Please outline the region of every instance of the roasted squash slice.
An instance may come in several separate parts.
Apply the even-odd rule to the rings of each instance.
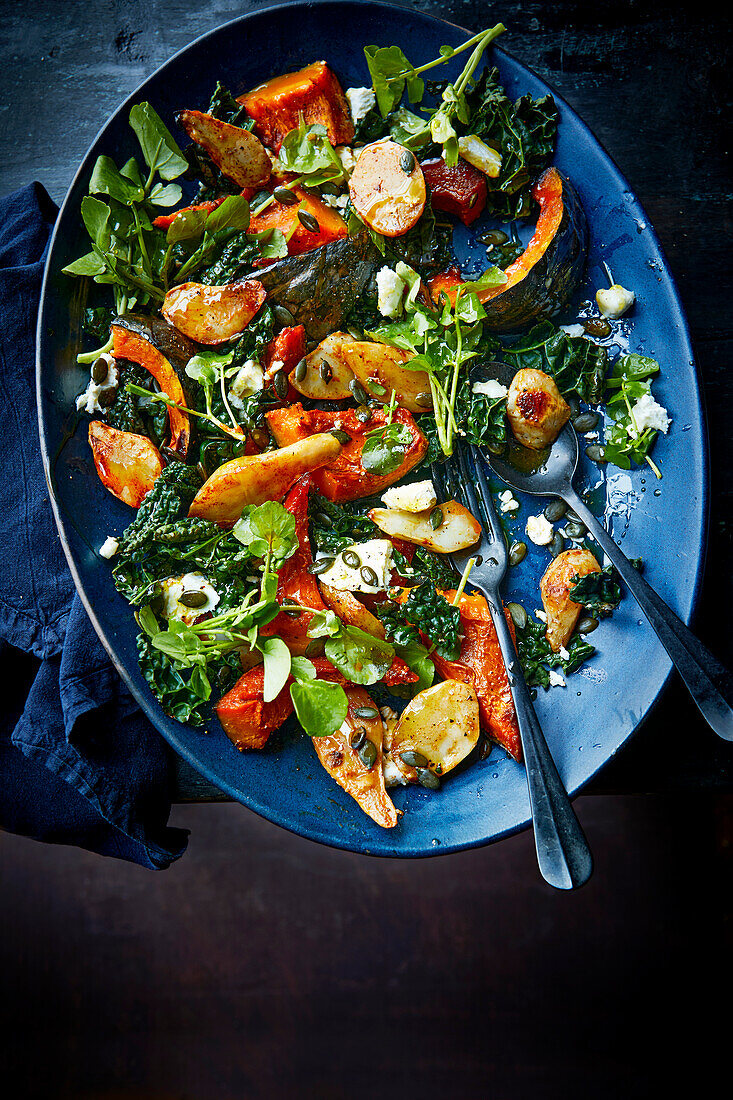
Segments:
[[[159,451],[147,437],[119,430],[95,419],[89,423],[89,442],[97,471],[101,481],[112,494],[131,507],[138,508],[162,471],[162,460]]]
[[[286,134],[298,127],[300,115],[307,125],[322,124],[332,145],[350,144],[354,137],[354,129],[347,101],[337,78],[325,61],[317,61],[298,71],[278,76],[257,87],[238,99],[255,123],[255,130],[265,144],[277,153]]]
[[[337,212],[317,198],[296,187],[293,191],[300,201],[298,205],[286,205],[276,201],[258,215],[251,219],[248,231],[252,233],[260,233],[276,228],[281,230],[286,238],[289,255],[299,255],[334,241],[345,238],[348,232],[346,224]],[[315,218],[319,228],[316,232],[309,229],[302,223],[298,216],[300,209]]]

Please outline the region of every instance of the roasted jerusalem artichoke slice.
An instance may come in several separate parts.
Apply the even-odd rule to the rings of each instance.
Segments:
[[[415,414],[422,414],[432,405],[429,379],[426,371],[412,370],[404,365],[414,356],[411,352],[377,342],[359,341],[348,338],[340,343],[337,354],[348,371],[355,376],[370,397],[384,404],[389,403],[394,390],[397,404]]]
[[[318,346],[304,358],[305,370],[296,368],[289,376],[289,381],[298,393],[311,400],[344,400],[352,396],[350,385],[354,380],[354,374],[346,365],[344,358],[340,353],[341,345],[353,340],[347,333],[334,332],[320,342]]]
[[[313,744],[322,765],[337,782],[377,824],[385,828],[394,828],[398,822],[398,813],[386,791],[382,762],[383,725],[379,712],[368,693],[363,688],[349,684],[345,689],[349,704],[347,717],[342,727],[329,737],[313,737]],[[363,717],[365,707],[373,711],[373,717]]]
[[[280,499],[299,477],[337,458],[342,448],[338,440],[331,433],[318,433],[283,448],[256,455],[246,455],[231,460],[217,469],[199,490],[189,510],[189,515],[211,520],[225,527],[232,526],[240,517],[244,506]]]
[[[194,142],[201,146],[224,175],[240,187],[259,187],[267,182],[271,174],[271,162],[260,140],[250,131],[221,121],[208,114],[193,110],[183,110],[177,117],[177,122]]]
[[[110,492],[123,502],[137,509],[163,469],[160,452],[147,437],[119,430],[95,419],[89,425],[89,442],[97,471],[101,481]]]
[[[546,637],[553,651],[557,653],[563,647],[567,646],[582,610],[582,605],[570,599],[569,590],[582,576],[601,571],[600,566],[593,554],[585,548],[576,548],[561,553],[550,563],[540,582],[540,591],[547,618]]]
[[[533,450],[542,450],[553,443],[570,417],[570,408],[563,398],[554,380],[544,372],[529,367],[518,371],[511,383],[507,398],[507,415],[513,434],[520,444]]]
[[[456,680],[446,680],[422,691],[409,702],[393,730],[391,740],[391,756],[403,760],[403,754],[411,754],[404,763],[427,767],[436,775],[445,775],[465,759],[477,744],[480,732],[478,697],[472,685]],[[419,764],[421,756],[427,762],[423,765]]]
[[[242,333],[265,301],[267,291],[256,279],[238,283],[232,283],[221,286],[213,286],[190,282],[172,288],[166,295],[161,310],[167,321],[187,337],[205,345],[216,345],[230,340]]]
[[[374,508],[369,513],[369,518],[389,537],[402,539],[427,548],[436,553],[453,553],[467,548],[475,544],[481,536],[481,526],[470,511],[456,501],[449,501],[433,509],[420,513],[388,508]],[[437,526],[432,526],[439,519]]]

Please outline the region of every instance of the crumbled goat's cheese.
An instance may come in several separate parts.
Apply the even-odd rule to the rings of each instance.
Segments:
[[[483,382],[475,382],[472,387],[473,394],[483,394],[492,399],[497,399],[507,396],[508,392],[508,388],[493,378]]]
[[[401,312],[403,295],[406,285],[399,275],[387,266],[383,266],[377,275],[378,305],[380,313],[386,317],[395,317]]]
[[[506,513],[515,511],[519,509],[520,504],[513,495],[512,491],[508,489],[499,494],[500,506],[502,513]]]
[[[390,487],[382,496],[382,500],[386,507],[414,513],[423,512],[434,507],[437,503],[437,495],[432,481],[427,480],[407,485]]]
[[[116,555],[119,549],[119,543],[118,539],[112,536],[108,536],[105,540],[99,550],[99,555],[106,559],[110,559]]]
[[[554,669],[549,669],[549,686],[566,687],[566,682],[563,676]]]
[[[607,289],[599,289],[596,294],[596,301],[599,309],[603,316],[609,319],[617,319],[624,315],[635,302],[635,293],[618,284],[614,284]]]
[[[393,550],[392,543],[387,539],[374,539],[347,547],[338,554],[333,563],[321,576],[322,582],[336,589],[355,592],[375,593],[389,587]],[[364,579],[363,573],[367,568],[372,570],[376,578],[375,585]],[[344,560],[344,556],[354,553],[359,560],[359,565],[349,565]]]
[[[352,120],[355,126],[360,122],[375,105],[376,101],[376,97],[372,88],[368,87],[354,87],[346,90],[346,97],[348,102]]]
[[[554,531],[552,525],[542,513],[538,515],[529,517],[526,524],[526,531],[527,535],[532,542],[539,546],[544,546],[549,544],[552,540]]]
[[[632,416],[639,433],[649,427],[666,435],[670,426],[671,420],[665,407],[660,404],[649,394],[644,394],[635,404],[632,408]]]

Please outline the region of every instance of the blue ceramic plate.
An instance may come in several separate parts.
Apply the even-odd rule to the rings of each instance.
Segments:
[[[87,250],[78,210],[96,157],[105,152],[121,163],[138,151],[126,120],[132,103],[149,99],[172,129],[176,109],[205,104],[218,77],[237,94],[271,76],[298,68],[318,57],[328,59],[345,87],[369,83],[362,50],[366,44],[399,44],[411,59],[431,59],[443,44],[460,45],[470,32],[425,15],[373,3],[311,3],[275,7],[238,19],[193,42],[150,77],[110,119],[82,162],[59,216],[46,269],[38,337],[38,392],[41,438],[59,531],[79,592],[103,642],[143,709],[175,749],[218,786],[264,817],[313,840],[361,852],[394,856],[429,855],[484,844],[525,826],[530,818],[524,771],[496,747],[490,758],[451,778],[438,795],[415,789],[395,791],[393,799],[406,816],[395,830],[379,830],[321,769],[308,738],[297,734],[275,735],[265,752],[243,755],[235,750],[214,719],[201,731],[165,717],[137,669],[133,615],[112,586],[108,564],[95,552],[108,535],[121,532],[131,519],[130,510],[107,493],[97,478],[86,441],[86,424],[66,439],[74,398],[86,385],[86,370],[75,365],[87,287],[60,274],[64,265]],[[704,419],[685,317],[655,234],[626,181],[582,121],[558,98],[562,118],[555,163],[572,178],[587,210],[592,242],[583,299],[604,283],[602,259],[639,298],[632,324],[621,324],[621,342],[659,359],[663,370],[656,389],[674,419],[670,437],[659,439],[654,456],[665,475],[659,484],[649,471],[613,472],[596,491],[628,556],[643,556],[650,582],[684,621],[690,618],[701,574],[706,520],[706,459]],[[539,694],[537,710],[568,791],[576,793],[634,732],[659,695],[672,666],[629,596],[615,615],[592,636],[599,651],[584,671],[570,677],[566,688]],[[498,49],[493,56],[509,94],[545,95],[549,89],[538,77]],[[538,606],[538,582],[549,556],[537,549],[513,575],[510,594],[532,609]],[[539,510],[538,502],[524,498],[517,526]]]

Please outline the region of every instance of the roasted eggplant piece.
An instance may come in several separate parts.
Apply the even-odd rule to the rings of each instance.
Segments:
[[[183,110],[177,117],[177,122],[193,141],[202,148],[225,176],[240,187],[247,188],[262,186],[269,180],[271,173],[270,160],[260,140],[248,130],[225,123],[207,114],[193,110]]]
[[[153,443],[145,436],[119,430],[95,419],[89,425],[89,441],[94,461],[100,480],[112,494],[129,506],[138,508],[162,471],[162,461],[160,453]]]

